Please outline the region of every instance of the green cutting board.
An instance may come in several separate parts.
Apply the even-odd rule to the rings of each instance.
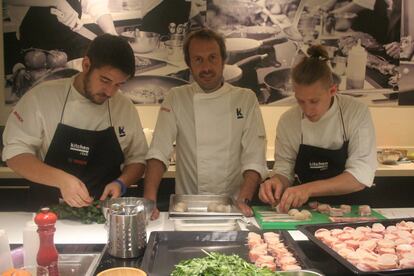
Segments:
[[[290,222],[263,222],[262,217],[257,211],[272,211],[273,209],[269,206],[253,206],[254,215],[258,223],[262,229],[279,229],[294,230],[299,225],[315,224],[326,223],[330,223],[329,216],[328,214],[322,214],[316,211],[311,211],[312,217],[310,220]],[[344,215],[344,217],[358,217],[358,205],[354,205],[350,214]],[[385,219],[385,217],[373,210],[371,216],[380,219]],[[300,209],[306,209],[305,207]]]

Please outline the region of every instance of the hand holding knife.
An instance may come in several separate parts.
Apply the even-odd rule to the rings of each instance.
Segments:
[[[66,15],[63,12],[56,8],[50,8],[50,13],[55,15],[57,17],[58,21],[67,26],[73,31],[76,32],[86,38],[92,41],[95,37],[96,39],[96,34],[84,27],[82,23],[78,17],[78,14],[73,10],[74,11],[68,14],[70,15]]]

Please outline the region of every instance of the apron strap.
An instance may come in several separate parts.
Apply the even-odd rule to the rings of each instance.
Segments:
[[[342,121],[343,135],[344,141],[348,141],[347,136],[345,129],[343,117],[341,105],[340,105],[338,96],[336,96],[337,102],[338,100],[338,106],[340,111],[341,123]]]
[[[64,104],[61,114],[60,123],[62,123],[64,112],[68,98],[69,94],[70,93],[72,84],[71,83],[67,93]]]
[[[71,83],[67,93],[64,104],[61,114],[60,121],[61,124],[63,120],[63,117],[65,109],[69,94],[71,90],[72,85]],[[109,117],[110,126],[113,127],[112,119],[111,118],[110,105],[109,103],[110,99],[108,99],[107,104],[108,109]]]
[[[335,96],[337,100],[339,109],[340,110],[340,114],[341,120],[343,131],[343,137],[344,141],[348,141],[346,131],[345,129],[343,117],[341,105],[339,103],[339,98],[336,96]],[[302,127],[301,130],[301,144],[303,144],[303,136]],[[304,114],[302,111],[302,121],[304,118]]]
[[[109,101],[110,103],[110,99],[108,99],[107,103],[109,116],[110,126],[113,127],[111,116],[110,105]]]
[[[304,113],[302,112],[301,127],[301,143],[299,144],[303,144],[303,136],[302,125],[302,121],[304,118]]]

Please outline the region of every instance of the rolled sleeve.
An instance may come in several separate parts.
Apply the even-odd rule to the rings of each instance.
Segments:
[[[87,14],[91,16],[95,21],[96,22],[102,15],[109,14],[108,4],[108,0],[85,0],[80,2],[82,2],[82,11]]]
[[[348,158],[345,165],[345,170],[353,175],[360,183],[369,187],[372,185],[377,166],[376,151],[376,144],[375,131],[370,112],[366,106],[357,118],[356,116],[354,120],[359,123],[350,131],[351,135],[349,138]]]
[[[262,179],[262,180],[266,178],[268,174],[266,163],[266,147],[267,143],[264,125],[263,120],[258,104],[256,97],[255,96],[250,99],[253,103],[252,108],[250,109],[245,127],[243,131],[242,144],[243,151],[241,156],[242,172],[249,170],[253,170],[259,173]]]
[[[7,121],[3,135],[3,142],[4,148],[2,154],[2,159],[5,161],[19,154],[26,153],[37,155],[42,144],[42,137],[44,133],[43,128],[42,120],[39,112],[37,112],[38,108],[38,105],[35,98],[31,96],[31,93],[27,93],[19,102],[12,111]]]
[[[170,157],[173,151],[173,143],[175,142],[177,133],[177,127],[175,115],[173,108],[174,98],[173,92],[170,92],[165,99],[161,105],[157,120],[156,126],[154,132],[153,137],[150,148],[146,157],[147,160],[152,159],[157,159],[163,162],[167,169],[169,165]]]

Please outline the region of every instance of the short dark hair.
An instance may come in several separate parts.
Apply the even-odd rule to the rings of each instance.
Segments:
[[[202,29],[197,30],[190,33],[189,34],[186,38],[183,46],[184,56],[186,64],[190,67],[190,60],[189,47],[192,40],[194,39],[211,40],[216,41],[220,49],[220,51],[221,57],[224,63],[227,57],[226,48],[224,38],[219,34],[210,29],[206,28],[202,28]]]
[[[104,35],[97,36],[90,44],[86,52],[86,55],[89,59],[91,63],[91,69],[98,68],[105,66],[110,66],[120,70],[124,73],[131,77],[135,75],[135,59],[133,51],[131,47],[127,41],[120,37],[114,35],[108,34],[102,34]]]
[[[291,76],[294,83],[302,85],[311,85],[320,80],[324,86],[329,87],[333,84],[333,76],[330,67],[328,66],[329,58],[328,53],[322,45],[313,45],[308,48],[307,52],[308,56],[305,56],[292,70]]]

